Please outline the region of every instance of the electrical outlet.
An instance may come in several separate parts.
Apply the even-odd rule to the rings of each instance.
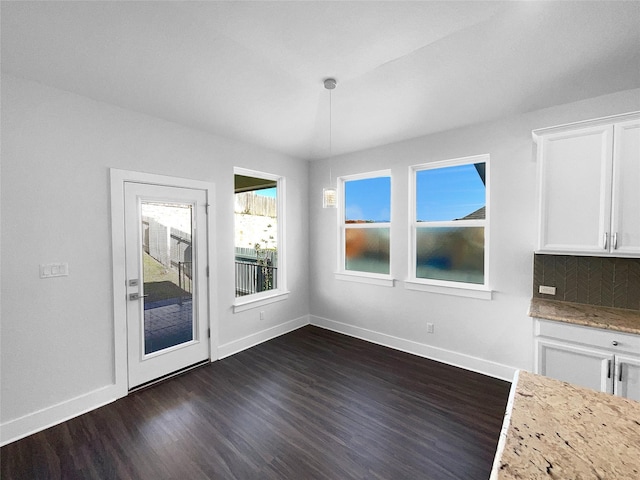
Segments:
[[[434,333],[434,324],[432,323],[427,323],[427,333],[431,333],[430,334]]]
[[[261,321],[265,320],[265,313],[264,311],[260,311],[260,319]]]
[[[539,288],[539,293],[542,294],[551,295],[555,295],[556,293],[556,287],[550,286],[546,286],[540,285]]]

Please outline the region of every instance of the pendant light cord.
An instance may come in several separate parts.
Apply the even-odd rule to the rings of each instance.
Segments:
[[[332,151],[332,91],[336,86],[336,80],[333,78],[327,78],[323,81],[325,89],[329,90],[329,168],[329,185],[332,186],[332,181],[331,160],[333,152]]]
[[[333,91],[329,90],[329,144],[330,148],[329,163],[329,185],[331,188],[332,184],[331,160],[332,154],[332,92]]]
[[[329,92],[329,140],[330,152],[330,156],[332,156],[332,93],[330,89]]]

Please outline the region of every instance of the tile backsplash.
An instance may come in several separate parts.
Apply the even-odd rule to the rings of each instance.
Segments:
[[[622,258],[534,254],[534,260],[533,297],[594,305],[640,310],[640,258]],[[540,285],[557,287],[555,296],[540,294],[538,289]]]

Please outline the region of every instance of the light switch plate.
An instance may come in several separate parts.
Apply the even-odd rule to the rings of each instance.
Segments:
[[[52,263],[48,264],[40,264],[40,278],[48,278],[64,276],[68,276],[68,263]]]

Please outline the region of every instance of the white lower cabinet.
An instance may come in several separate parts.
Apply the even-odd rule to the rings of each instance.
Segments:
[[[632,399],[640,402],[640,358],[620,355],[616,355],[616,378],[614,392],[616,395]]]
[[[536,373],[603,392],[613,393],[613,368],[615,364],[614,356],[610,353],[554,340],[536,339],[538,356],[538,369]]]
[[[596,390],[640,401],[640,336],[612,331],[572,325],[536,319],[535,362],[536,373]]]

